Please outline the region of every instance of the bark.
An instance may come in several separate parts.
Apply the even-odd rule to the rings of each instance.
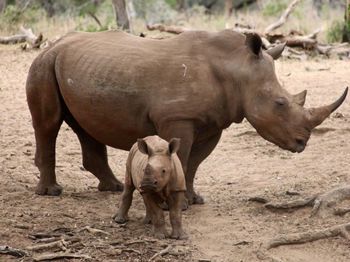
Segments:
[[[345,22],[343,32],[342,42],[350,42],[350,0],[346,0],[345,15]]]
[[[130,32],[130,24],[126,8],[126,5],[125,0],[112,0],[116,16],[116,21],[118,28]]]
[[[0,13],[1,13],[5,10],[6,6],[6,0],[0,0]]]
[[[231,17],[233,9],[233,1],[231,0],[225,0],[225,15],[226,19],[229,19]]]

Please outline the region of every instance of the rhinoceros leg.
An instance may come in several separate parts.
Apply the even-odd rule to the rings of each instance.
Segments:
[[[221,131],[208,139],[199,143],[194,143],[188,160],[186,178],[186,185],[187,189],[186,196],[189,204],[204,204],[204,199],[199,195],[195,193],[194,186],[194,178],[198,167],[204,159],[206,159],[216,146],[220,139],[222,133]]]
[[[27,101],[32,116],[32,120],[35,133],[36,144],[35,163],[40,172],[40,179],[35,192],[40,195],[60,195],[62,191],[62,187],[56,183],[55,166],[55,148],[57,135],[63,120],[61,103],[60,102],[57,83],[53,73],[40,67],[37,69],[33,63],[33,65],[28,76],[26,89],[27,93]],[[46,72],[41,74],[36,72]],[[33,73],[35,69],[37,70]]]
[[[108,163],[107,152],[106,146],[96,140],[88,134],[83,130],[72,116],[68,112],[64,119],[77,135],[79,139],[81,146],[82,150],[83,164],[84,168],[98,178],[100,182],[97,188],[101,191],[123,191],[123,184],[117,180],[112,171]]]
[[[168,122],[160,126],[158,132],[159,136],[168,141],[172,138],[180,138],[180,148],[177,154],[181,162],[185,176],[186,176],[186,180],[187,192],[189,188],[187,184],[189,180],[190,181],[192,181],[192,186],[189,187],[193,190],[193,178],[190,180],[187,177],[188,161],[192,146],[194,134],[194,127],[192,122],[188,121],[176,121],[172,122]],[[185,210],[189,207],[187,201],[184,201],[182,209]],[[168,209],[167,204],[163,205],[162,204],[162,208],[166,210]]]

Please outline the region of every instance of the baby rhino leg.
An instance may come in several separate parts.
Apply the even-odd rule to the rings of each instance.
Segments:
[[[163,239],[169,236],[165,228],[165,222],[163,210],[160,208],[156,201],[157,196],[150,194],[146,193],[142,195],[146,206],[146,209],[151,218],[151,221],[153,225],[153,228],[154,236],[159,239]]]
[[[184,231],[183,232],[182,223],[182,204],[185,198],[185,193],[183,192],[173,192],[170,196],[168,202],[169,202],[170,220],[172,228],[172,232],[170,237],[176,239],[186,239],[188,238]]]
[[[122,196],[121,203],[118,211],[117,214],[113,217],[115,221],[116,222],[121,224],[127,222],[128,218],[128,216],[127,215],[132,202],[133,194],[133,193],[135,189],[134,185],[131,185],[127,183],[125,183],[124,192],[123,190]]]

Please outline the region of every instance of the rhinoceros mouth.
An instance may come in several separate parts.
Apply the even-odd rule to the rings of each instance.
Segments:
[[[143,192],[153,192],[157,191],[157,186],[152,184],[144,184],[140,186],[140,190],[141,194]]]
[[[304,151],[304,150],[306,146],[306,141],[303,139],[296,139],[295,142],[296,146],[295,147],[295,152],[300,153],[303,151]]]

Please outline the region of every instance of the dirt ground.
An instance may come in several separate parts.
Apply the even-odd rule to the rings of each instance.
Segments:
[[[74,133],[64,124],[60,130],[57,146],[57,180],[64,188],[64,193],[59,197],[38,196],[33,193],[40,174],[34,165],[35,141],[25,95],[25,83],[29,66],[38,53],[34,51],[24,52],[15,47],[0,47],[0,236],[0,244],[22,249],[38,244],[41,233],[58,237],[62,236],[74,238],[67,247],[71,253],[89,255],[91,259],[74,259],[69,261],[146,261],[155,254],[169,245],[173,246],[170,253],[156,259],[160,261],[258,261],[257,252],[262,244],[280,234],[320,229],[349,221],[350,213],[342,217],[331,216],[324,218],[310,217],[310,207],[293,212],[271,212],[260,204],[248,201],[249,197],[262,196],[272,200],[295,199],[299,196],[290,196],[286,191],[293,191],[306,196],[350,183],[350,102],[349,97],[338,111],[323,123],[312,136],[305,151],[299,155],[284,151],[262,139],[246,121],[238,125],[234,124],[225,131],[219,145],[206,161],[201,165],[196,177],[196,189],[205,197],[206,205],[194,206],[184,212],[184,227],[190,237],[187,241],[164,240],[159,242],[151,237],[151,227],[141,224],[145,210],[140,197],[135,191],[133,204],[130,211],[130,221],[122,226],[115,224],[111,218],[117,209],[121,193],[97,192],[97,179],[82,167],[80,146]],[[277,61],[276,68],[280,80],[292,94],[308,88],[307,106],[319,106],[335,100],[350,83],[350,61],[314,59],[306,62],[292,61]],[[339,236],[304,244],[283,246],[269,250],[268,254],[282,261],[307,262],[350,261],[350,242]],[[127,152],[108,148],[110,165],[118,178],[123,179]],[[20,259],[7,255],[0,255],[0,261],[32,260],[31,256],[37,256],[57,249],[32,251],[29,257]],[[350,201],[341,204],[350,206]]]

